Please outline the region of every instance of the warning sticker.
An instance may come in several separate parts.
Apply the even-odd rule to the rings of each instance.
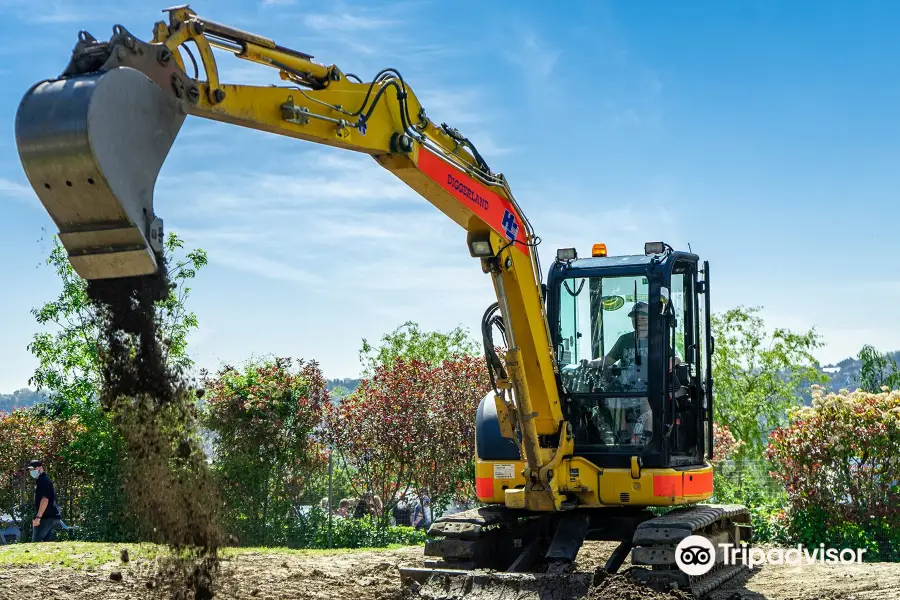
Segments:
[[[507,464],[495,463],[493,466],[493,475],[494,479],[514,479],[515,477],[513,464]]]

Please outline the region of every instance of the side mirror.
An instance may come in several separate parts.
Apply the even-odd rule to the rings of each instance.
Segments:
[[[674,370],[675,376],[677,381],[679,385],[686,386],[690,385],[691,381],[691,373],[690,364],[683,363],[676,366]]]

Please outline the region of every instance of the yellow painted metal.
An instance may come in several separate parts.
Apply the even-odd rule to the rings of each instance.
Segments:
[[[479,500],[486,502],[500,503],[509,506],[506,492],[507,488],[511,490],[518,488],[523,489],[527,481],[522,474],[527,464],[523,461],[489,461],[476,458],[475,470],[476,482],[479,480],[491,482],[492,496],[488,497],[479,496]],[[495,471],[495,465],[500,466]],[[504,477],[494,477],[500,474]],[[513,475],[507,479],[507,475]],[[524,497],[522,501],[524,507]]]
[[[243,53],[237,54],[240,58],[275,68],[297,72],[308,75],[315,79],[328,80],[330,68],[298,56],[277,50],[265,48],[251,43],[246,43]]]
[[[589,507],[612,506],[667,506],[691,504],[707,500],[712,497],[711,487],[708,493],[668,495],[655,495],[654,478],[680,478],[686,476],[712,477],[712,467],[708,465],[688,471],[679,471],[674,469],[648,468],[641,469],[638,478],[634,476],[631,468],[601,468],[582,457],[574,457],[564,462],[564,466],[568,479],[560,481],[560,490],[575,494],[580,506]],[[627,498],[627,502],[623,502],[623,498]]]
[[[494,395],[495,408],[496,408],[500,430],[502,437],[515,440],[516,439],[515,430],[515,423],[511,408],[505,399],[499,395]]]
[[[638,477],[634,477],[631,468],[601,468],[582,457],[571,457],[562,460],[560,466],[554,469],[554,483],[560,492],[573,494],[577,498],[579,507],[634,506],[671,506],[693,504],[705,501],[712,497],[711,485],[708,491],[667,495],[655,493],[654,478],[664,478],[705,477],[711,481],[713,474],[712,467],[708,465],[687,471],[680,471],[673,469],[642,469]],[[530,504],[530,497],[526,500],[527,480],[520,474],[527,465],[522,461],[497,461],[483,460],[476,457],[476,478],[492,480],[493,497],[481,501],[504,502],[510,508],[528,508],[534,510]],[[514,473],[514,477],[507,479],[494,478],[495,473]],[[511,506],[510,501],[522,504],[519,506]],[[495,465],[502,465],[496,472]]]
[[[389,153],[391,137],[396,132],[399,125],[395,124],[384,101],[375,107],[365,135],[351,128],[349,136],[341,137],[337,134],[342,128],[337,121],[354,119],[309,100],[297,89],[273,86],[256,86],[225,84],[221,86],[225,93],[224,101],[214,104],[209,101],[208,87],[207,83],[199,83],[200,99],[196,105],[187,105],[186,110],[192,115],[245,127],[373,155]],[[356,83],[349,83],[345,86],[304,92],[311,98],[331,104],[338,104],[355,109],[362,103],[367,86]],[[288,104],[308,111],[312,115],[305,124],[291,122],[284,119],[283,107]],[[410,157],[403,155],[403,163],[412,166]]]
[[[504,491],[503,502],[505,506],[511,509],[524,509],[528,508],[528,499],[524,489],[508,489]]]

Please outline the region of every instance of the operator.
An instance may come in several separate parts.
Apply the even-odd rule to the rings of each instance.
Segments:
[[[646,362],[646,355],[649,325],[649,305],[644,302],[636,302],[628,314],[632,321],[634,331],[625,333],[620,336],[610,351],[604,356],[589,361],[589,366],[594,368],[604,365],[609,365],[621,360],[630,363],[635,362],[634,352],[636,348],[644,360],[640,361],[642,367]]]
[[[604,356],[588,361],[588,368],[598,368],[618,362],[625,380],[619,380],[626,390],[638,392],[646,391],[646,378],[648,359],[649,315],[649,304],[637,300],[628,314],[631,319],[634,330],[621,335],[608,353]],[[603,401],[610,423],[602,422],[607,420],[595,414],[593,419],[598,427],[607,434],[601,437],[608,438],[616,434],[607,430],[608,425],[620,432],[618,439],[622,441],[622,435],[627,431],[633,443],[642,443],[647,438],[652,436],[652,413],[647,397],[639,399],[640,419],[630,426],[626,420],[624,409],[636,400],[621,398],[608,398]]]
[[[647,359],[649,320],[649,305],[645,302],[639,301],[634,304],[628,315],[632,320],[634,331],[625,333],[620,336],[610,351],[605,356],[589,361],[589,366],[594,367],[613,364],[617,361],[621,361],[620,366],[631,365],[636,362],[634,353],[636,349],[641,358],[640,362],[634,365],[636,369],[636,375],[640,375]],[[682,363],[677,355],[670,359],[670,370]],[[634,340],[637,335],[637,342]]]

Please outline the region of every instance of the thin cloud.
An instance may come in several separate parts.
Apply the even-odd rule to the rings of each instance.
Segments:
[[[23,201],[37,199],[34,191],[30,185],[24,184],[5,178],[0,178],[0,196],[4,196]]]
[[[555,69],[561,54],[560,50],[544,41],[533,28],[519,25],[508,39],[509,44],[503,49],[503,54],[508,61],[517,66],[522,70],[528,81],[534,81],[536,85],[544,85]]]
[[[92,21],[96,19],[96,15],[91,15],[87,13],[74,10],[69,6],[63,6],[55,3],[43,6],[33,17],[34,21],[38,23],[66,23],[79,22],[91,20]]]
[[[314,29],[324,29],[351,32],[378,30],[398,25],[398,22],[380,18],[359,16],[344,12],[325,13],[311,14],[304,17],[303,21],[305,26]]]
[[[216,246],[207,249],[210,264],[214,265],[218,263],[226,265],[234,269],[246,272],[270,279],[280,280],[314,286],[322,286],[326,281],[320,276],[310,271],[297,267],[295,263],[290,263],[243,251],[237,252],[225,247]]]

